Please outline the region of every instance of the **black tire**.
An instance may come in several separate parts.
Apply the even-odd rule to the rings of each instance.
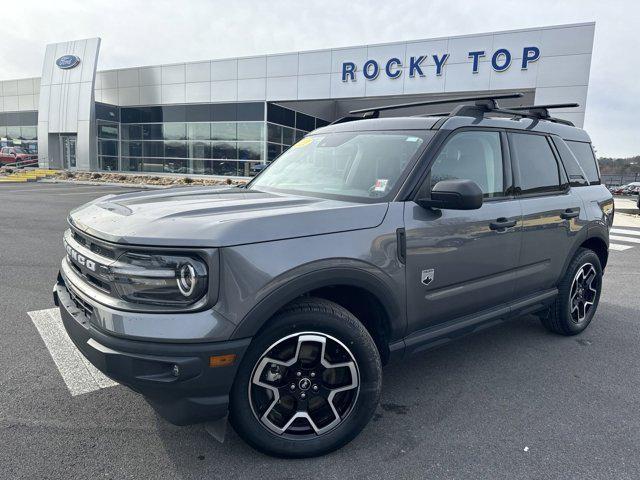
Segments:
[[[252,342],[240,365],[230,396],[230,421],[237,433],[250,445],[261,452],[278,457],[301,458],[323,455],[341,447],[357,436],[370,420],[376,409],[381,391],[382,375],[380,356],[372,338],[361,322],[348,311],[336,303],[318,298],[305,298],[292,303],[275,315]],[[288,430],[281,434],[274,432],[262,421],[267,411],[274,410],[282,405],[274,400],[265,411],[253,406],[261,390],[252,382],[266,356],[273,357],[273,353],[290,338],[296,340],[299,349],[304,344],[297,334],[311,335],[315,333],[326,335],[328,339],[324,348],[332,345],[336,354],[350,354],[356,369],[359,386],[355,393],[341,393],[350,397],[350,406],[343,416],[332,416],[340,422],[333,427],[327,426],[327,431],[317,435],[316,424],[305,419],[295,420],[315,430],[305,435]],[[276,369],[276,375],[282,375],[284,385],[289,385],[287,378],[297,373],[302,367],[281,367],[269,362],[269,373],[265,365],[259,375],[268,375]],[[305,406],[305,401],[292,395],[302,395],[302,390],[298,390],[289,397],[279,393],[282,404],[296,402],[292,412],[300,410],[299,404]],[[320,383],[325,379],[321,372],[314,381]],[[311,375],[311,369],[303,372],[303,379]],[[318,401],[326,403],[325,408],[329,405],[324,398]],[[328,353],[317,357],[328,358]],[[294,358],[303,357],[296,352]],[[311,405],[310,394],[306,401]],[[354,371],[349,368],[350,378]],[[294,422],[289,429],[296,428]],[[328,386],[324,391],[331,392]]]
[[[596,253],[588,249],[580,248],[569,265],[558,287],[559,292],[558,296],[546,315],[541,317],[542,324],[551,332],[567,336],[578,334],[585,330],[592,320],[598,307],[602,286],[602,268],[599,258]],[[595,291],[588,300],[593,302],[585,311],[582,317],[583,310],[578,307],[577,311],[572,300],[577,276],[582,269],[590,270],[592,266],[595,275],[593,279],[592,286]],[[592,289],[585,288],[586,292]]]

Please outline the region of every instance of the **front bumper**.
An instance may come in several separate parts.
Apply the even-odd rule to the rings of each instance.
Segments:
[[[54,302],[59,308],[65,329],[76,346],[90,362],[107,376],[143,395],[159,414],[172,423],[181,425],[222,418],[227,414],[229,394],[237,369],[250,340],[244,339],[223,342],[203,343],[163,343],[124,339],[100,331],[91,323],[89,315],[95,315],[100,306],[92,305],[93,313],[87,313],[86,305],[78,304],[78,299],[69,290],[60,276],[53,290]],[[209,356],[236,354],[235,361],[230,365],[211,368],[209,364]],[[179,372],[174,376],[174,368],[177,364]]]

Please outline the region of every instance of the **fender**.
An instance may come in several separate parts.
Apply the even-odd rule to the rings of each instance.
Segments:
[[[323,266],[316,264],[308,264],[299,268],[305,271],[284,283],[281,283],[283,275],[291,277],[294,272],[290,271],[274,279],[264,290],[270,290],[250,311],[240,322],[233,333],[230,339],[236,339],[254,336],[275,313],[291,301],[312,290],[324,287],[341,285],[362,288],[376,297],[383,306],[390,321],[391,340],[399,339],[404,335],[406,328],[406,316],[403,303],[398,300],[404,297],[394,293],[394,289],[391,279],[382,279],[383,274],[377,275],[372,270],[372,265],[361,262],[363,266]],[[309,271],[310,266],[313,270]]]
[[[561,275],[564,275],[569,264],[582,244],[591,239],[597,239],[602,240],[608,249],[609,243],[609,234],[608,229],[604,224],[597,222],[598,223],[593,223],[582,229],[579,236],[574,243],[571,250],[564,263]],[[603,271],[606,264],[602,265]],[[559,277],[557,284],[560,280]]]

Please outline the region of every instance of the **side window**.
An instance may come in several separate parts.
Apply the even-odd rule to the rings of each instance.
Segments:
[[[600,178],[595,157],[590,143],[573,141],[565,141],[587,176],[587,180],[592,184],[596,184],[600,183]]]
[[[566,171],[569,177],[570,186],[588,186],[589,183],[587,175],[579,163],[574,154],[563,140],[558,137],[552,137],[552,141],[558,151],[559,154]]]
[[[471,180],[477,183],[483,192],[485,197],[493,197],[502,196],[504,191],[504,175],[500,137],[499,132],[477,131],[465,131],[454,135],[446,144],[435,160],[431,168],[431,187],[441,180],[464,179]]]
[[[519,174],[519,184],[522,194],[549,192],[559,191],[561,188],[559,167],[546,136],[531,134],[509,133],[510,140],[511,154],[515,160]]]

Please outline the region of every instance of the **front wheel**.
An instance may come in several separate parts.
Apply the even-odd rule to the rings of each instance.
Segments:
[[[575,255],[558,287],[559,293],[555,301],[545,316],[540,318],[543,324],[550,331],[563,335],[575,335],[587,328],[594,316],[599,302],[602,285],[602,267],[598,256],[591,250],[581,248]]]
[[[381,386],[381,362],[374,341],[362,324],[348,311],[335,303],[321,299],[311,298],[294,302],[274,317],[263,331],[254,339],[241,364],[231,393],[230,404],[230,420],[238,434],[253,447],[267,454],[286,457],[305,457],[321,455],[339,448],[357,436],[373,415],[378,402]]]

